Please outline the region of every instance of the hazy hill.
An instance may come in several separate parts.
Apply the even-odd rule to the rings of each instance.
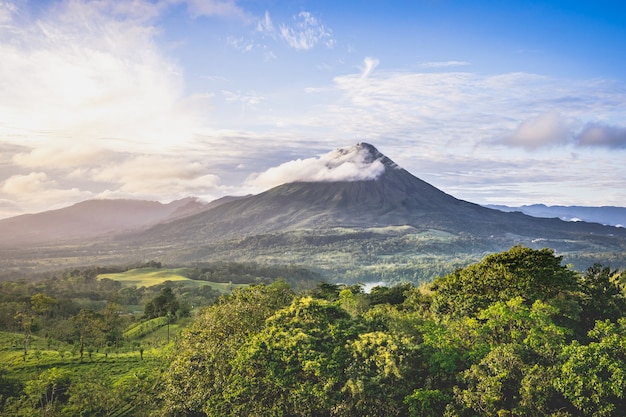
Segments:
[[[207,208],[205,204],[194,198],[187,198],[166,204],[150,201],[116,199],[108,200],[88,200],[65,208],[33,214],[28,214],[0,220],[0,245],[29,245],[42,243],[84,240],[147,228],[161,222],[171,221],[197,213]]]
[[[579,206],[548,206],[541,204],[534,204],[514,207],[503,205],[485,205],[487,207],[507,212],[518,211],[535,217],[556,218],[567,221],[581,221],[594,222],[607,225],[626,227],[626,208],[622,207],[606,206],[595,207]]]

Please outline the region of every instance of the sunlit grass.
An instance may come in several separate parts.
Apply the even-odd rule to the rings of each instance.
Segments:
[[[97,279],[111,279],[119,282],[125,287],[148,287],[162,284],[166,282],[182,283],[186,286],[191,287],[199,287],[209,285],[214,289],[224,293],[230,293],[233,289],[242,286],[246,284],[217,283],[201,280],[195,280],[188,277],[191,271],[191,268],[138,268],[119,273],[100,274]]]
[[[158,268],[141,268],[137,269],[132,269],[124,272],[103,274],[99,275],[97,279],[102,279],[106,278],[120,282],[126,287],[147,287],[161,284],[167,281],[177,282],[184,281],[190,285],[206,285],[206,282],[193,280],[188,277],[190,269],[188,268],[164,269]]]
[[[126,343],[118,349],[110,347],[86,348],[81,362],[77,346],[53,339],[31,336],[26,357],[23,348],[24,335],[18,333],[0,332],[0,360],[1,368],[5,370],[9,376],[25,381],[34,378],[44,370],[54,367],[66,370],[72,374],[84,374],[93,369],[118,379],[136,373],[140,370],[153,368],[161,365],[167,348],[165,337],[160,337],[157,344],[153,341],[141,340],[131,343]],[[170,329],[173,336],[181,331],[177,326]]]

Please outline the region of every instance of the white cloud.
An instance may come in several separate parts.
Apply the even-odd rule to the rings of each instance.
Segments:
[[[15,3],[3,1],[0,4],[0,25],[10,23],[13,19],[14,15],[18,12],[18,7]]]
[[[100,163],[109,156],[109,152],[105,150],[91,147],[78,143],[79,144],[64,146],[55,146],[55,144],[46,145],[32,149],[28,152],[17,153],[13,157],[13,162],[18,166],[30,168],[50,167],[63,168],[70,168],[80,166],[85,166]]]
[[[194,17],[205,16],[216,16],[249,20],[250,18],[248,14],[245,10],[238,6],[236,0],[166,0],[166,3],[173,4],[185,3],[190,12]]]
[[[74,202],[86,199],[93,195],[88,192],[82,191],[77,188],[61,188],[55,180],[51,179],[43,172],[32,172],[25,175],[13,175],[5,180],[0,188],[0,195],[4,196],[17,204],[28,208],[29,211],[40,211],[53,209],[67,204],[68,200]]]
[[[361,79],[367,78],[372,72],[379,64],[379,60],[374,58],[368,57],[364,59],[361,76]]]
[[[362,147],[356,146],[349,148],[335,150],[318,158],[299,159],[287,162],[258,174],[252,175],[247,181],[249,185],[267,188],[290,182],[313,182],[354,181],[375,179],[385,172],[385,167],[379,159],[372,159],[368,151]]]
[[[27,175],[14,175],[5,180],[0,190],[5,193],[18,195],[21,194],[32,194],[43,191],[52,183],[48,179],[46,174],[42,172],[33,172]]]
[[[254,106],[258,104],[265,99],[257,94],[253,91],[244,93],[240,92],[236,92],[225,90],[222,91],[224,98],[227,102],[238,102],[243,104],[247,106]]]
[[[373,141],[394,138],[397,143],[419,143],[420,152],[468,154],[479,148],[483,151],[498,152],[493,146],[493,139],[507,137],[511,145],[532,149],[547,144],[570,147],[572,133],[588,121],[603,118],[607,124],[619,125],[626,110],[626,96],[623,85],[592,80],[564,81],[534,74],[518,73],[484,75],[468,72],[421,72],[373,70],[377,58],[369,57],[364,60],[359,72],[335,77],[332,86],[308,91],[325,91],[320,99],[327,100],[327,104],[316,108],[299,118],[305,127],[321,129],[327,135],[338,139],[357,138]]]
[[[464,66],[469,66],[470,64],[469,62],[461,61],[435,61],[433,62],[427,62],[420,65],[421,67],[426,68],[446,68]]]
[[[182,196],[192,194],[204,194],[218,186],[220,181],[218,176],[207,172],[207,168],[198,162],[190,162],[183,157],[151,155],[139,155],[122,162],[92,169],[89,174],[94,181],[114,184],[117,190],[126,193],[132,193],[140,195],[157,195],[165,197],[174,196]]]
[[[335,41],[332,36],[332,30],[307,11],[303,11],[293,17],[293,23],[289,24],[281,23],[277,29],[268,10],[264,14],[262,18],[256,18],[255,34],[250,37],[242,36],[231,36],[227,38],[227,44],[237,50],[244,52],[250,52],[253,50],[262,50],[266,61],[270,61],[276,59],[275,53],[266,45],[257,38],[261,37],[283,42],[289,47],[298,50],[311,50],[319,44],[323,44],[328,48],[333,48]]]
[[[241,37],[228,37],[226,41],[228,45],[235,49],[245,53],[245,52],[249,52],[254,49],[254,45],[251,40],[245,38],[240,36]]]
[[[616,149],[626,148],[626,127],[608,125],[603,123],[592,122],[585,125],[581,131],[576,137],[577,145],[588,147],[604,147]]]
[[[272,20],[268,11],[266,11],[264,15],[264,18],[259,20],[257,23],[257,30],[258,32],[271,34],[273,33],[275,29]]]
[[[571,130],[567,123],[559,113],[554,110],[526,120],[517,126],[513,132],[501,138],[496,142],[509,146],[520,147],[531,150],[535,150],[542,147],[549,146],[562,145],[567,143],[571,136]]]
[[[94,2],[69,1],[55,4],[39,20],[28,23],[20,23],[20,30],[13,30],[17,22],[0,27],[0,79],[12,81],[0,84],[0,133],[8,133],[3,126],[10,126],[12,134],[19,134],[20,144],[35,145],[53,140],[90,143],[108,138],[115,138],[107,145],[126,150],[136,144],[138,148],[147,144],[161,149],[188,139],[201,122],[201,111],[205,107],[193,107],[185,96],[181,69],[171,60],[162,54],[154,42],[157,29],[148,23],[146,16],[156,16],[158,7],[149,2],[133,1],[142,11],[141,15],[123,3],[110,1]]]

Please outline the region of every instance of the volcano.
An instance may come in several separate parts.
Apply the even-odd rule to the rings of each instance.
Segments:
[[[312,177],[326,180],[303,179],[278,186],[260,194],[238,199],[190,217],[157,226],[137,236],[141,241],[172,241],[198,244],[239,237],[298,230],[320,230],[339,227],[354,228],[366,228],[392,226],[410,226],[418,231],[437,230],[453,234],[462,234],[484,237],[512,234],[537,239],[582,239],[596,235],[619,235],[626,238],[626,230],[584,222],[571,223],[556,219],[536,218],[517,212],[507,213],[455,198],[418,178],[402,168],[370,144],[360,143],[352,147],[336,150],[320,159],[321,171]],[[345,178],[339,180],[342,171]]]

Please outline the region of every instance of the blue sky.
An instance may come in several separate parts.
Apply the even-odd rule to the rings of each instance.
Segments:
[[[416,176],[459,198],[483,204],[626,205],[626,7],[617,2],[540,1],[354,1],[112,0],[32,1],[0,1],[0,217],[57,208],[90,198],[139,198],[166,201],[191,195],[210,200],[225,195],[254,193],[293,179],[293,172],[333,150],[365,140]]]

